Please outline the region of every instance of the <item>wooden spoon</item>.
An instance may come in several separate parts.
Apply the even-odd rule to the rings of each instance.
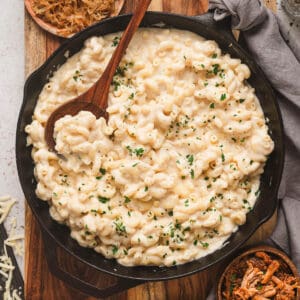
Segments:
[[[97,118],[103,116],[107,121],[108,117],[106,110],[108,103],[108,96],[111,83],[116,70],[132,38],[144,16],[147,9],[151,2],[151,0],[140,0],[134,13],[127,27],[122,36],[120,41],[100,79],[85,93],[62,105],[55,110],[50,116],[47,122],[45,130],[45,139],[51,151],[55,151],[55,141],[53,137],[55,122],[66,115],[71,115],[73,116],[83,110],[92,112]]]

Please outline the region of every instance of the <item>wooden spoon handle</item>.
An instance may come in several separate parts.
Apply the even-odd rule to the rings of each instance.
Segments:
[[[114,52],[104,72],[99,80],[95,85],[95,89],[91,102],[92,102],[100,107],[105,110],[108,104],[108,96],[110,85],[116,70],[134,34],[138,28],[144,16],[147,9],[151,2],[151,0],[139,0],[137,7],[130,21],[119,42],[117,47]]]

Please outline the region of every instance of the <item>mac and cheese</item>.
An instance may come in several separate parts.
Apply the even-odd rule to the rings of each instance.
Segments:
[[[64,159],[49,151],[44,138],[44,130],[48,117],[58,106],[84,92],[99,78],[118,42],[120,34],[112,34],[102,37],[93,37],[87,40],[83,49],[58,69],[42,90],[35,109],[32,123],[25,128],[28,135],[28,144],[33,146],[32,154],[37,182],[36,194],[41,199],[49,202],[51,216],[56,220],[70,227],[72,236],[80,245],[91,248],[109,258],[114,258],[125,266],[150,265],[170,266],[183,263],[199,258],[220,248],[233,232],[246,221],[246,215],[254,206],[259,188],[259,182],[267,157],[273,150],[273,142],[270,138],[262,110],[252,87],[244,81],[250,76],[249,68],[240,61],[222,53],[216,42],[207,40],[191,32],[172,29],[152,29],[139,29],[135,35],[114,77],[109,94],[109,120],[107,124],[103,118],[97,119],[89,112],[83,111],[74,117],[66,116],[55,123],[56,150],[66,158]]]

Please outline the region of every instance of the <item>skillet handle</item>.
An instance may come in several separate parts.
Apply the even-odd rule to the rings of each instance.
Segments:
[[[57,249],[59,247],[53,239],[41,228],[44,245],[44,250],[46,257],[48,267],[52,274],[72,287],[80,291],[81,292],[91,296],[104,298],[123,291],[140,284],[145,283],[142,281],[134,280],[115,277],[104,273],[97,270],[92,267],[85,266],[85,270],[89,267],[94,273],[93,275],[96,279],[98,275],[99,276],[103,277],[104,281],[109,284],[104,284],[104,287],[99,287],[90,283],[82,278],[80,278],[81,272],[77,270],[77,274],[72,274],[68,271],[63,269],[58,262]],[[107,281],[105,276],[109,277]],[[114,282],[110,283],[112,281],[111,278],[112,278]],[[67,255],[66,251],[64,255]]]
[[[225,40],[234,41],[236,42],[236,39],[235,39],[231,29],[231,18],[229,17],[226,18],[217,22],[213,19],[213,11],[206,12],[208,13],[190,17],[193,19],[195,19],[199,21],[204,25],[205,25],[211,29],[218,32],[222,34]]]

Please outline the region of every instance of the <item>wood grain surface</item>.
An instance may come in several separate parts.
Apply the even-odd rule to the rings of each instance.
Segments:
[[[49,271],[45,257],[44,247],[41,234],[39,227],[32,214],[30,209],[26,204],[25,249],[25,295],[27,300],[95,300],[96,298],[90,297],[69,286],[52,275]],[[149,300],[180,299],[191,299],[204,300],[210,289],[216,280],[216,276],[221,265],[218,265],[205,271],[197,274],[179,279],[161,282],[149,282],[135,287],[123,292],[117,294],[106,299],[131,300],[136,300],[145,299]],[[61,39],[54,36],[40,29],[32,20],[30,16],[26,12],[25,19],[25,73],[26,77],[40,65],[44,62],[49,55],[59,46]],[[173,12],[189,15],[194,15],[203,13],[207,10],[208,4],[208,0],[153,0],[149,10]],[[276,222],[276,213],[267,223],[261,226],[248,242],[249,245],[263,240],[270,235]],[[59,249],[58,252],[59,262],[67,268],[69,268],[76,272],[83,272],[87,277],[91,275],[84,267],[69,257],[63,250]],[[135,6],[137,0],[126,0],[122,13],[131,12]],[[95,284],[100,281],[104,283],[115,280],[104,275],[96,278]],[[276,11],[276,0],[265,0],[266,5]]]

